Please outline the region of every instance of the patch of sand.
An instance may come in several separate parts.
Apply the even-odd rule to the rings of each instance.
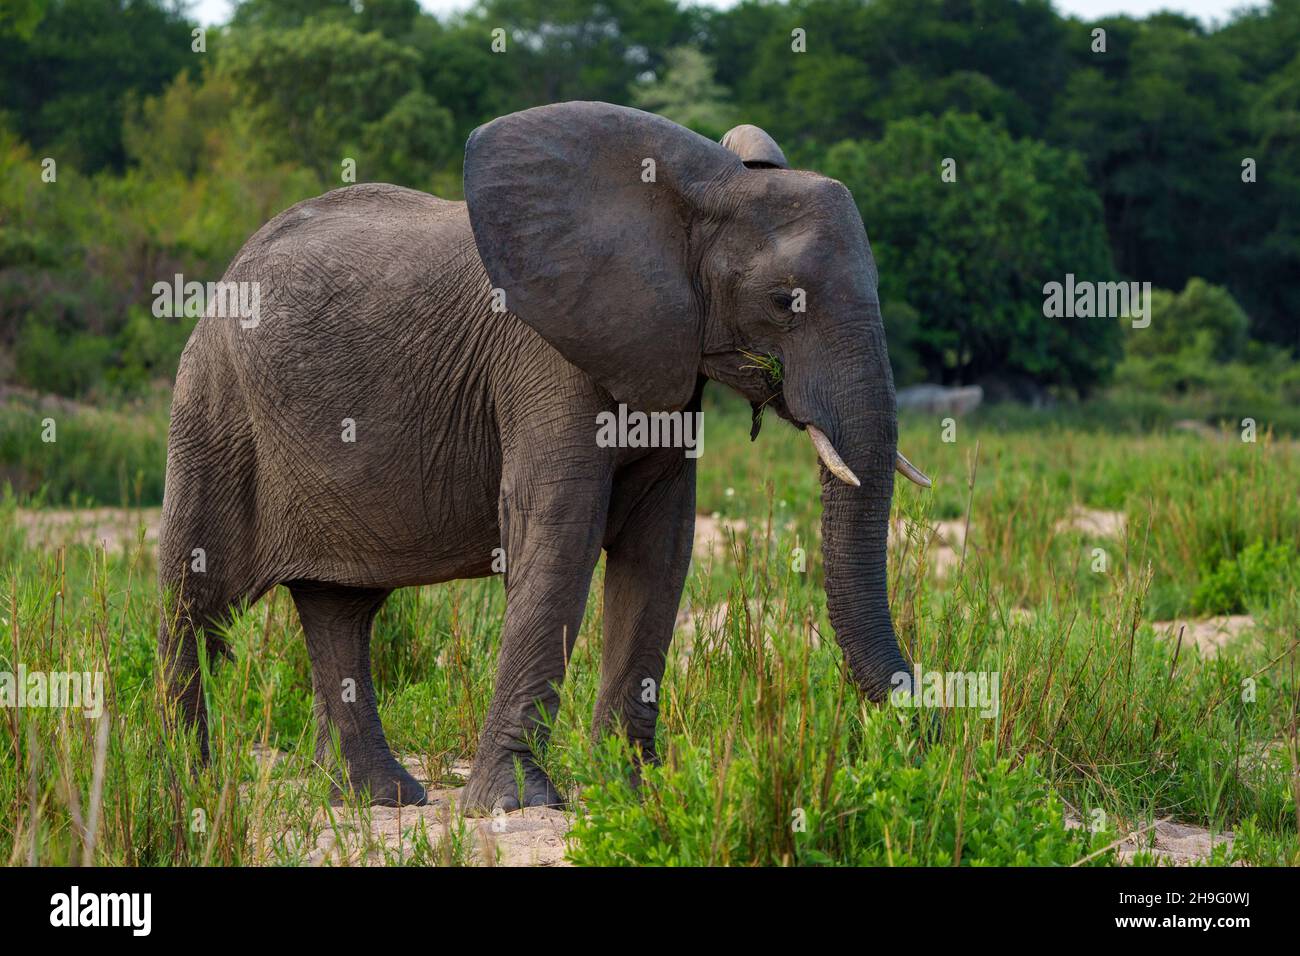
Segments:
[[[924,544],[928,562],[937,576],[942,577],[955,570],[961,564],[961,554],[967,535],[965,519],[932,522],[929,528],[917,528],[912,535],[920,534],[920,543]],[[891,523],[890,532],[891,545],[896,546],[909,539],[908,524],[902,519],[896,519]],[[914,543],[913,548],[919,546]]]
[[[760,546],[766,527],[766,520],[760,519],[751,526],[746,520],[738,518],[725,518],[715,513],[711,515],[696,514],[692,555],[694,562],[706,564],[710,561],[732,556],[731,538],[735,537],[738,547],[745,545],[747,533],[754,532]],[[772,529],[773,540],[780,533],[790,533],[796,524],[791,518],[780,522],[774,514]],[[813,534],[819,538],[821,532],[818,527]],[[799,542],[802,546],[807,547],[807,543]]]
[[[724,557],[730,552],[732,535],[741,539],[748,529],[748,523],[743,519],[730,519],[712,515],[697,514],[695,518],[695,528],[692,554],[696,561],[707,561]]]
[[[1172,427],[1177,431],[1189,433],[1202,438],[1217,440],[1224,440],[1226,436],[1224,432],[1202,421],[1191,419],[1182,419],[1174,423]]]
[[[675,622],[675,635],[691,643],[699,629],[707,633],[721,631],[725,625],[729,607],[728,602],[723,601],[715,605],[696,608],[684,601],[679,609]],[[680,649],[689,652],[689,643]]]
[[[693,652],[696,639],[701,634],[714,639],[726,631],[731,604],[725,600],[713,605],[693,606],[688,600],[683,602],[675,621],[673,647],[680,663],[688,660]],[[804,621],[789,621],[787,607],[783,601],[769,601],[766,614],[760,622],[761,602],[751,598],[747,603],[753,628],[762,632],[763,644],[768,647],[774,646],[775,630],[795,627],[815,649],[821,645],[816,628],[809,629]]]
[[[23,529],[31,547],[52,551],[64,547],[103,545],[108,552],[116,553],[135,547],[140,524],[145,526],[145,540],[151,549],[156,547],[161,509],[157,508],[128,509],[116,508],[93,508],[89,509],[18,509],[16,518],[18,526]]]
[[[1190,866],[1209,861],[1214,846],[1224,845],[1231,851],[1234,836],[1231,832],[1214,834],[1205,828],[1168,821],[1158,822],[1154,828],[1127,839],[1117,848],[1117,857],[1122,864],[1130,866],[1139,852],[1145,851],[1151,854],[1159,865],[1178,866]]]
[[[429,803],[421,807],[409,806],[398,808],[372,807],[354,812],[343,806],[319,810],[308,831],[315,834],[305,853],[308,866],[379,865],[411,856],[421,843],[436,847],[449,839],[449,831],[462,829],[471,860],[476,865],[525,866],[567,866],[565,838],[571,824],[571,813],[549,808],[530,808],[489,817],[462,817],[457,809],[463,787],[434,786],[422,764],[414,759],[403,759],[404,766],[427,788]],[[281,835],[288,845],[302,850],[303,832],[291,828]],[[471,768],[468,762],[456,762],[452,774],[467,779]],[[436,859],[442,849],[434,849]],[[268,759],[263,752],[258,759]]]
[[[1235,836],[1230,832],[1213,833],[1203,827],[1160,820],[1154,827],[1129,834],[1116,848],[1116,856],[1121,865],[1131,865],[1139,852],[1146,851],[1155,859],[1157,865],[1170,866],[1190,866],[1209,861],[1214,846],[1225,845],[1230,851]],[[1076,829],[1085,826],[1076,815],[1067,812],[1065,822],[1067,829]]]
[[[1251,615],[1228,615],[1197,619],[1188,619],[1157,622],[1153,625],[1157,635],[1172,641],[1178,641],[1180,627],[1184,629],[1182,639],[1184,645],[1195,645],[1205,656],[1213,656],[1241,635],[1254,629],[1255,621]]]
[[[1126,529],[1126,515],[1122,512],[1087,508],[1082,506],[1075,506],[1065,517],[1055,523],[1054,531],[1058,534],[1074,531],[1090,537],[1103,537],[1116,538],[1123,537]]]

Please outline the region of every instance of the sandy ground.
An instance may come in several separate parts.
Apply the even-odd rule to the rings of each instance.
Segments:
[[[572,821],[570,813],[549,809],[532,808],[487,818],[460,818],[454,813],[462,788],[433,785],[418,759],[406,758],[404,764],[428,789],[430,802],[426,807],[370,808],[364,813],[370,820],[335,807],[332,827],[328,815],[321,811],[310,827],[316,835],[306,857],[312,866],[375,865],[410,855],[422,839],[435,846],[447,838],[449,823],[464,827],[472,864],[493,866],[570,866],[565,856],[567,834]],[[1166,820],[1128,834],[1116,846],[1119,863],[1129,866],[1140,851],[1149,851],[1160,866],[1188,866],[1208,861],[1214,845],[1226,844],[1230,850],[1234,836],[1231,832],[1214,834],[1204,828]],[[452,769],[453,776],[466,780],[471,768],[467,762],[457,762]],[[1076,828],[1084,825],[1076,814],[1066,812],[1065,827]],[[281,836],[293,846],[302,835],[291,828]],[[261,752],[258,760],[281,759],[279,754]]]
[[[1230,849],[1234,838],[1231,832],[1213,834],[1207,829],[1166,820],[1157,822],[1154,827],[1138,830],[1127,835],[1116,847],[1118,860],[1123,865],[1129,865],[1140,851],[1149,851],[1158,866],[1189,866],[1208,861],[1213,847],[1222,844]],[[1065,822],[1067,829],[1081,828],[1085,825],[1075,814],[1067,812]]]
[[[102,545],[111,553],[117,554],[130,547],[134,547],[140,526],[144,524],[146,540],[152,547],[157,545],[160,508],[127,509],[115,508],[95,508],[91,509],[42,510],[18,509],[17,522],[25,530],[29,545],[47,550],[83,545]]]
[[[160,509],[95,508],[38,510],[18,509],[18,522],[26,530],[29,544],[51,550],[59,546],[101,544],[114,552],[135,543],[140,523],[145,525],[146,541],[157,542]],[[731,535],[742,536],[749,530],[746,520],[697,514],[693,552],[696,561],[723,557],[729,552]],[[1109,537],[1122,536],[1126,518],[1122,513],[1078,508],[1056,525],[1057,532],[1076,530],[1087,534]],[[966,531],[964,519],[933,522],[930,555],[941,568],[958,561]],[[895,521],[890,536],[896,539],[907,534],[902,521]]]
[[[711,559],[715,561],[723,559],[730,553],[732,535],[741,541],[748,529],[747,522],[742,519],[730,519],[708,515],[696,514],[692,556],[695,561],[707,563]]]
[[[466,841],[473,864],[493,866],[568,866],[565,856],[565,838],[571,823],[570,813],[552,809],[532,808],[485,818],[463,818],[454,811],[463,788],[458,786],[435,786],[419,761],[408,757],[402,763],[428,789],[428,806],[394,808],[372,807],[355,814],[342,806],[319,812],[308,829],[315,835],[306,851],[307,863],[312,866],[375,865],[409,856],[420,843],[439,848],[448,839],[449,827],[464,828]],[[280,835],[291,846],[301,846],[305,830],[290,827]],[[453,776],[466,780],[471,768],[467,762],[457,762],[452,769]],[[259,761],[280,759],[277,755],[260,752]],[[265,845],[260,856],[269,863],[274,859]]]
[[[1170,641],[1178,641],[1181,627],[1183,646],[1195,645],[1204,656],[1213,656],[1232,643],[1239,637],[1252,631],[1256,625],[1251,615],[1227,615],[1200,619],[1185,619],[1157,622],[1153,626],[1157,635]]]
[[[1057,534],[1076,532],[1092,537],[1123,538],[1126,528],[1126,515],[1121,512],[1087,508],[1077,505],[1064,517],[1055,524],[1054,530]]]
[[[956,571],[961,564],[963,547],[967,539],[968,530],[965,519],[933,522],[929,529],[929,541],[921,538],[912,547],[925,543],[928,564],[937,577],[944,577]],[[891,544],[908,539],[908,528],[903,520],[895,520],[891,526]],[[923,535],[925,530],[919,528],[919,533]],[[917,535],[918,529],[911,533]]]
[[[369,808],[368,842],[366,821],[336,808],[333,827],[322,810],[312,828],[320,830],[307,856],[310,866],[383,864],[386,850],[390,862],[401,854],[410,855],[422,836],[433,846],[446,838],[461,788],[433,787],[415,759],[403,762],[428,788],[430,804],[424,807]],[[479,865],[516,866],[570,866],[565,858],[566,836],[572,820],[569,813],[548,809],[531,808],[490,818],[463,818],[473,863]],[[1131,865],[1139,852],[1148,851],[1160,866],[1189,866],[1208,861],[1213,847],[1224,843],[1230,850],[1234,836],[1231,832],[1214,834],[1204,828],[1166,820],[1128,834],[1116,847],[1120,865]],[[467,763],[457,763],[452,772],[465,779],[471,770]],[[1066,826],[1073,829],[1084,825],[1078,818],[1067,813]],[[291,831],[284,836],[292,842],[297,835]]]

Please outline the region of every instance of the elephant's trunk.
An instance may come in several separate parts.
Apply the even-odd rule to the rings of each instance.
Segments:
[[[830,621],[856,683],[874,701],[883,701],[897,684],[895,675],[910,672],[897,643],[890,615],[886,569],[889,521],[895,469],[928,486],[928,479],[898,455],[895,395],[882,340],[879,346],[855,357],[853,383],[827,397],[834,408],[812,413],[823,421],[808,420],[808,429],[821,459],[825,583]]]

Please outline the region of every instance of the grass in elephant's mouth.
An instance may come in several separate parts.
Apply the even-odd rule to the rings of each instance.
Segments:
[[[1300,455],[1294,445],[1219,443],[1190,436],[1123,437],[1046,427],[1002,430],[994,418],[961,422],[958,443],[943,443],[935,422],[902,422],[908,453],[937,479],[931,493],[899,486],[889,586],[900,640],[923,671],[997,674],[997,715],[949,708],[933,741],[919,741],[915,711],[867,706],[847,684],[826,616],[818,546],[819,488],[813,451],[793,428],[771,427],[751,446],[747,406],[709,398],[710,447],[700,466],[699,509],[731,527],[735,544],[697,557],[661,697],[660,768],[648,772],[640,796],[626,782],[627,757],[616,742],[590,743],[603,610],[598,569],[547,761],[552,778],[580,798],[566,853],[574,863],[887,864],[1115,863],[1108,846],[1120,835],[1166,815],[1236,835],[1215,857],[1257,863],[1300,863],[1296,831],[1296,637],[1300,624]],[[147,543],[105,556],[84,547],[48,554],[25,543],[10,500],[0,511],[3,623],[0,672],[104,671],[108,735],[75,711],[37,707],[0,709],[0,859],[13,863],[215,864],[316,862],[321,841],[348,832],[361,843],[353,862],[453,864],[477,862],[493,851],[479,824],[447,812],[367,811],[360,819],[329,805],[327,774],[313,767],[310,669],[292,601],[278,591],[231,623],[234,654],[207,682],[214,733],[212,769],[193,774],[194,747],[170,742],[161,725],[154,661],[156,563]],[[453,788],[471,756],[491,688],[504,595],[491,579],[395,593],[378,620],[372,653],[388,738],[425,779]],[[1252,613],[1256,626],[1212,659],[1153,633],[1151,620],[1231,611]],[[1059,524],[1075,505],[1123,512],[1129,520],[1118,538]],[[945,563],[931,523],[964,524],[970,506],[965,564]],[[974,493],[966,485],[976,434],[982,445]],[[386,845],[371,834],[400,826],[409,839]],[[1273,559],[1240,559],[1258,541]]]
[[[780,391],[784,378],[784,370],[781,360],[776,356],[769,354],[759,354],[744,350],[740,352],[751,364],[741,366],[741,370],[755,369],[762,372],[769,387],[775,391]]]

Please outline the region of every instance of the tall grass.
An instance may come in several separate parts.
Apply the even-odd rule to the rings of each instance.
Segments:
[[[998,714],[871,706],[849,684],[826,617],[818,548],[818,482],[807,438],[771,419],[751,446],[747,406],[711,402],[699,492],[700,510],[735,520],[725,553],[696,560],[686,590],[694,626],[680,629],[661,691],[660,766],[644,769],[639,789],[630,781],[629,756],[617,739],[591,740],[603,616],[599,568],[545,763],[559,785],[576,796],[569,858],[587,864],[1112,864],[1117,837],[1163,817],[1236,833],[1231,856],[1252,863],[1300,863],[1295,782],[1300,602],[1289,564],[1267,565],[1265,585],[1241,592],[1257,628],[1214,658],[1154,631],[1151,621],[1191,612],[1197,587],[1254,543],[1300,551],[1295,446],[1265,438],[1253,445],[1181,435],[1126,436],[1061,427],[1029,431],[961,421],[955,443],[942,442],[939,422],[904,421],[903,449],[936,480],[932,493],[899,485],[889,587],[901,642],[926,671],[990,672],[999,678]],[[412,815],[413,836],[403,848],[370,839],[365,814],[329,806],[329,772],[314,765],[310,669],[290,597],[278,590],[229,624],[233,660],[211,664],[212,766],[199,767],[194,743],[164,732],[154,647],[158,609],[154,556],[142,540],[124,554],[33,548],[11,496],[0,509],[0,670],[98,670],[107,674],[104,724],[52,707],[0,710],[0,860],[44,864],[209,865],[316,862],[318,840],[345,830],[362,841],[352,860],[426,865],[473,862],[475,830],[454,814],[435,827]],[[373,661],[389,741],[435,783],[458,784],[457,763],[472,756],[491,691],[504,596],[497,578],[397,592],[377,620]],[[1077,506],[1123,510],[1128,528],[1115,538],[1057,526]],[[942,520],[970,526],[964,561],[943,563],[929,525]],[[1093,571],[1096,547],[1106,552],[1105,571]]]
[[[167,402],[157,399],[119,408],[100,409],[57,400],[52,403],[10,398],[0,404],[0,478],[22,495],[39,495],[45,503],[55,505],[160,505],[162,498],[168,419]]]

